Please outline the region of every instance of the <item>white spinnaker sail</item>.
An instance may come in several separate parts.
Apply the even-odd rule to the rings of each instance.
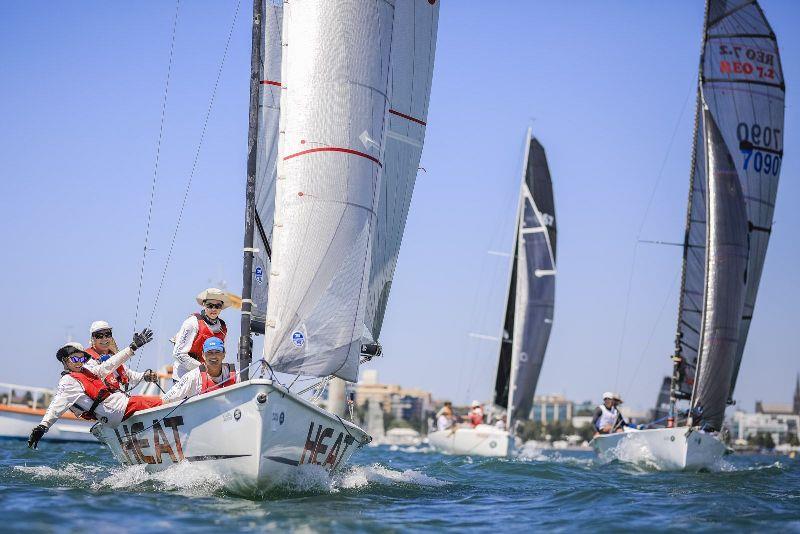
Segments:
[[[385,143],[384,165],[377,214],[378,231],[374,233],[369,289],[365,324],[376,341],[379,336],[395,269],[417,174],[425,135],[433,69],[440,3],[427,0],[404,0],[396,4],[395,11],[391,58],[390,105]]]
[[[389,61],[392,36],[394,2],[386,0],[294,0],[284,6],[281,135],[279,154],[273,253],[264,352],[271,365],[278,371],[317,376],[333,375],[356,382],[364,324],[376,206],[378,202],[383,153],[380,143],[384,139],[388,102]]]
[[[264,332],[269,284],[270,261],[269,256],[272,238],[275,208],[275,187],[277,168],[278,140],[278,129],[280,113],[283,3],[265,1],[261,23],[262,39],[258,129],[255,194],[256,206],[256,228],[254,234],[254,248],[259,251],[254,254],[252,290],[254,305],[251,326],[252,331]]]

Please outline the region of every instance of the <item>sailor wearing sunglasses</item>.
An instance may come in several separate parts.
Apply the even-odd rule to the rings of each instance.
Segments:
[[[112,334],[112,327],[107,321],[94,321],[90,326],[91,346],[84,350],[95,360],[103,362],[110,358],[118,349]],[[136,371],[123,364],[104,377],[104,382],[126,392],[136,387],[142,380],[153,382],[158,380],[157,373],[150,370],[143,372]]]
[[[173,354],[175,361],[173,367],[173,379],[176,383],[187,373],[205,363],[203,359],[203,346],[206,340],[215,337],[224,342],[227,331],[227,327],[224,321],[219,316],[221,311],[230,305],[230,299],[226,293],[216,288],[208,288],[200,293],[196,298],[197,303],[202,307],[201,312],[192,314],[185,320],[175,337],[175,343]]]
[[[131,344],[103,362],[92,359],[79,343],[68,343],[57,351],[56,357],[62,364],[64,369],[55,394],[40,424],[32,430],[28,443],[29,447],[37,448],[38,442],[56,420],[68,410],[83,419],[99,421],[114,427],[137,411],[162,405],[161,397],[154,396],[129,396],[118,389],[105,383],[101,378],[106,376],[131,358],[136,350],[152,340],[153,334],[151,330],[145,329],[140,333],[134,334]]]

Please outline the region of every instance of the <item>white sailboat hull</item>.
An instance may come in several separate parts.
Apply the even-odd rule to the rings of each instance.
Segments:
[[[277,486],[291,485],[307,466],[319,466],[331,475],[343,467],[357,448],[371,439],[363,430],[308,402],[269,380],[256,379],[190,399],[182,404],[174,403],[139,412],[114,429],[98,425],[95,431],[122,464],[147,464],[148,470],[158,471],[180,462],[197,463],[220,476],[226,488],[234,492],[247,494]]]
[[[461,427],[432,432],[428,434],[428,441],[431,447],[443,453],[454,455],[470,455],[492,457],[509,457],[513,455],[515,448],[515,439],[508,432],[489,425],[482,424],[474,428],[468,427]]]
[[[722,457],[728,449],[717,433],[709,433],[696,430],[689,431],[688,427],[677,427],[642,430],[629,430],[625,432],[595,437],[591,443],[599,460],[607,462],[615,460],[632,463],[646,464],[662,470],[693,470],[713,467]]]
[[[45,411],[32,409],[0,406],[0,437],[28,439],[32,429],[40,423]],[[90,432],[93,422],[75,418],[62,418],[51,427],[41,440],[46,441],[75,442],[90,442],[97,443],[97,439]]]

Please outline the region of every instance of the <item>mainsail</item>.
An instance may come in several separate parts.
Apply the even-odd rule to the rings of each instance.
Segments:
[[[295,0],[284,5],[281,116],[272,255],[264,350],[267,359],[277,371],[317,376],[334,375],[349,381],[356,381],[364,324],[373,237],[384,153],[383,145],[388,112],[389,64],[393,25],[393,1],[362,2],[353,0]]]
[[[275,188],[277,169],[278,139],[278,129],[280,113],[282,35],[283,3],[261,1],[267,4],[262,6],[261,37],[261,58],[256,171],[255,194],[255,213],[254,252],[252,279],[252,293],[254,307],[252,311],[251,331],[263,333],[266,318],[269,283],[270,261],[275,205]]]
[[[495,389],[495,403],[507,407],[508,421],[528,418],[552,327],[555,292],[555,265],[556,223],[551,179],[544,149],[537,139],[531,137],[529,130],[527,137],[524,176],[521,188],[514,254]]]
[[[731,401],[753,312],[770,233],[783,151],[784,82],[776,38],[759,5],[753,0],[708,0],[706,9],[695,125],[695,143],[685,239],[676,354],[676,369],[673,393],[677,398],[688,398],[699,385],[694,382],[698,364],[706,356],[701,352],[705,342],[701,334],[705,320],[707,292],[717,289],[707,281],[708,256],[712,254],[707,248],[710,207],[712,200],[707,193],[715,166],[708,162],[710,147],[717,146],[707,137],[718,130],[723,145],[717,151],[724,149],[733,158],[733,169],[742,194],[748,234],[747,276],[736,343],[728,347],[731,370],[724,388],[727,402]],[[734,308],[739,295],[729,295],[730,307]],[[717,160],[727,164],[723,156]]]
[[[390,74],[390,105],[385,143],[384,164],[377,211],[377,226],[372,245],[372,256],[365,323],[374,340],[378,339],[381,329],[417,174],[424,140],[431,87],[438,22],[439,3],[426,0],[406,0],[395,5]]]

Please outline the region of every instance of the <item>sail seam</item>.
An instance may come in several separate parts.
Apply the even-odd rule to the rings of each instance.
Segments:
[[[412,116],[405,114],[393,109],[389,109],[389,113],[393,114],[424,126],[428,125],[427,124],[426,122]]]

